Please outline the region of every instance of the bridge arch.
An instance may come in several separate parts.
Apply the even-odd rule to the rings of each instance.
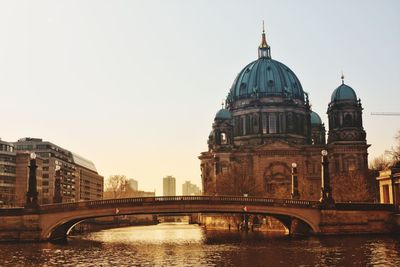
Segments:
[[[44,240],[51,240],[65,238],[70,229],[80,222],[87,219],[120,215],[159,214],[191,214],[195,213],[210,214],[244,214],[265,215],[275,217],[291,230],[292,222],[296,222],[301,225],[309,228],[312,232],[316,233],[320,232],[319,226],[320,216],[320,212],[317,206],[318,202],[314,202],[299,200],[283,200],[259,198],[242,197],[200,196],[192,196],[188,197],[158,197],[92,201],[75,203],[42,206],[41,219],[41,226],[42,232],[40,237]]]

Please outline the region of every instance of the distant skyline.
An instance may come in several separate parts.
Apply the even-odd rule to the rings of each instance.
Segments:
[[[237,74],[249,63],[257,58],[257,49],[261,36],[261,24],[264,19],[272,57],[292,69],[309,95],[313,110],[319,114],[328,130],[326,111],[332,91],[341,84],[340,75],[344,71],[345,83],[353,88],[361,99],[364,110],[363,116],[369,150],[369,161],[393,146],[395,133],[400,129],[400,117],[371,116],[371,112],[400,112],[398,76],[400,72],[400,1],[394,1],[240,1],[4,1],[0,2],[0,81],[2,125],[0,133],[1,140],[14,141],[23,137],[39,137],[72,151],[93,161],[101,175],[122,174],[138,180],[140,190],[155,191],[162,196],[162,178],[168,175],[176,176],[177,194],[181,193],[180,185],[188,180],[201,186],[199,153],[207,150],[207,140],[215,114],[220,108]]]

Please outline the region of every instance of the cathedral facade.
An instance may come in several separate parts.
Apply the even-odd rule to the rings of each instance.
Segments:
[[[327,110],[329,124],[327,138],[325,126],[318,114],[312,111],[309,98],[294,72],[285,65],[271,58],[271,50],[263,30],[261,43],[258,48],[258,59],[250,63],[241,70],[234,81],[226,99],[225,104],[216,114],[208,140],[208,150],[200,154],[203,191],[205,195],[241,195],[283,198],[291,198],[291,176],[294,169],[298,178],[298,185],[301,199],[318,200],[321,195],[321,151],[325,149],[328,153],[333,197],[343,201],[365,201],[367,196],[365,184],[368,161],[366,134],[363,128],[361,102],[352,88],[344,83],[343,74],[341,83],[333,92]],[[360,194],[352,195],[349,190],[359,190]]]

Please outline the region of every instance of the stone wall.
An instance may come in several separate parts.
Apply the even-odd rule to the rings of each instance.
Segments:
[[[32,215],[12,216],[0,216],[0,241],[25,241],[23,242],[30,241],[41,241],[40,238],[41,229],[39,228],[40,215],[30,214]]]
[[[394,225],[393,212],[387,211],[349,211],[327,210],[321,210],[321,218],[320,227],[322,235],[349,234],[378,233],[389,233],[394,231]]]

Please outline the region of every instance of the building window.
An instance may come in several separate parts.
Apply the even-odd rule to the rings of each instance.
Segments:
[[[347,167],[348,171],[355,171],[356,169],[356,163],[355,159],[348,159],[347,163]]]
[[[267,113],[262,113],[262,132],[263,134],[267,134],[268,132],[267,125],[268,127],[268,117]]]
[[[344,117],[344,127],[351,127],[353,123],[352,122],[352,115],[350,114],[346,114]]]
[[[227,144],[228,142],[226,133],[222,132],[220,135],[221,144]]]
[[[279,116],[279,131],[280,133],[284,133],[286,132],[286,128],[285,117],[283,113],[280,113]]]
[[[270,134],[274,134],[277,133],[277,125],[276,114],[270,114],[269,117],[269,132]]]
[[[259,132],[259,115],[255,114],[256,115],[253,115],[252,119],[253,123],[252,121],[252,126],[253,130],[252,128],[254,134],[258,134]]]
[[[241,118],[241,122],[242,130],[241,128],[242,135],[246,135],[247,131],[246,130],[246,117],[244,116],[242,117]]]
[[[252,133],[250,125],[250,120],[251,122],[250,117],[250,115],[246,115],[246,132],[247,134],[251,134]]]
[[[386,204],[390,203],[389,188],[389,186],[387,185],[383,185],[382,187],[383,203],[387,203]]]
[[[266,189],[267,193],[271,193],[271,194],[275,193],[275,189],[273,184],[272,183],[268,183]]]
[[[234,117],[233,122],[233,130],[234,136],[238,136],[239,135],[238,124],[239,126],[238,119],[237,117],[236,117]]]

